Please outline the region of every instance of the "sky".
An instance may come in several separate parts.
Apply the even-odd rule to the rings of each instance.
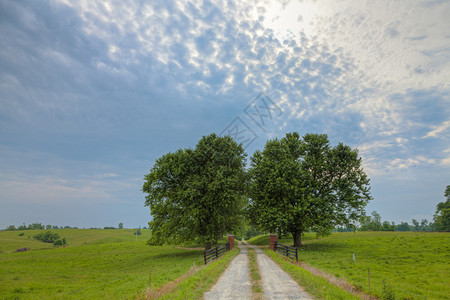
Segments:
[[[384,220],[399,222],[432,218],[438,202],[444,201],[444,190],[450,181],[450,1],[361,1],[334,0],[312,1],[235,1],[231,0],[177,1],[163,0],[141,1],[56,0],[28,1],[0,0],[0,228],[36,222],[61,226],[93,227],[116,226],[121,222],[128,228],[147,225],[151,215],[142,190],[144,178],[158,157],[181,148],[194,147],[201,137],[210,133],[229,134],[242,143],[249,157],[269,139],[280,138],[289,132],[327,134],[332,145],[342,142],[359,150],[364,169],[371,180],[372,200],[366,208],[368,214],[375,209]]]

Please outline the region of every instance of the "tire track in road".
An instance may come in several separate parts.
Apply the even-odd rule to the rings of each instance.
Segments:
[[[312,296],[305,292],[303,288],[298,285],[291,277],[266,255],[262,251],[259,247],[246,244],[249,247],[253,248],[256,252],[261,278],[261,284],[265,298],[270,300],[273,299],[314,299]]]
[[[249,273],[247,251],[248,247],[239,242],[240,253],[235,257],[217,282],[210,291],[204,294],[204,300],[229,299],[252,299],[251,283]]]
[[[303,299],[308,300],[314,298],[307,293],[283,270],[257,247],[249,245],[244,240],[244,243],[239,242],[240,253],[231,263],[210,291],[204,294],[204,300],[229,299],[252,299],[252,295],[251,282],[249,272],[247,252],[248,247],[252,248],[256,251],[257,257],[257,262],[259,267],[261,278],[261,286],[264,294],[264,298],[269,300],[276,299]]]

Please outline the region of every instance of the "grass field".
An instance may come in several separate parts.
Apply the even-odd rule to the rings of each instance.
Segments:
[[[50,231],[56,232],[62,237],[66,237],[69,246],[64,248],[54,248],[53,245],[37,241],[32,236],[40,232],[40,230],[23,231],[25,236],[17,236],[22,231],[0,231],[0,294],[2,299],[51,299],[55,298],[66,299],[121,299],[138,297],[149,286],[149,271],[151,266],[152,287],[158,287],[177,278],[188,271],[194,264],[203,265],[203,254],[201,250],[188,250],[178,249],[173,246],[146,246],[146,241],[150,235],[148,230],[143,230],[137,241],[131,229],[114,230],[88,229],[62,229]],[[30,247],[31,251],[20,253],[11,253],[19,247]]]
[[[136,236],[132,234],[136,231],[133,229],[116,229],[112,230],[94,229],[53,229],[49,231],[59,234],[61,238],[65,236],[70,247],[77,246],[109,243],[126,242],[131,242],[136,240]],[[48,231],[49,230],[26,230],[22,231],[0,231],[0,253],[12,252],[19,248],[25,247],[29,247],[33,250],[42,249],[46,248],[50,249],[54,248],[52,244],[40,242],[32,237],[37,234]],[[142,235],[138,235],[137,239],[140,241],[150,239],[150,230],[141,229]],[[24,236],[18,236],[23,232]]]
[[[328,237],[315,239],[313,234],[307,234],[304,240],[304,246],[299,251],[299,259],[315,267],[341,278],[345,279],[364,292],[369,293],[368,278],[368,269],[370,269],[371,292],[383,299],[449,299],[450,291],[450,233],[391,232],[359,232],[355,233],[335,233]],[[257,245],[269,245],[269,236],[260,236],[252,239],[248,242]],[[294,242],[290,238],[284,238],[278,242],[290,245]],[[354,252],[356,261],[352,260]]]

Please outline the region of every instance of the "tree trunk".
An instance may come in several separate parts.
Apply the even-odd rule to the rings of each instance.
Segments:
[[[212,244],[213,243],[209,242],[205,244],[205,250],[210,250],[212,248]]]
[[[281,227],[278,227],[278,239],[281,239],[282,237]]]
[[[294,241],[294,247],[301,247],[302,245],[301,240],[301,236],[302,232],[295,232],[293,233],[292,233]]]

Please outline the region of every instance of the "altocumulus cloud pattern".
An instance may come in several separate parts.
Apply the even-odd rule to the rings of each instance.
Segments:
[[[156,158],[167,152],[194,145],[202,135],[223,131],[236,117],[250,127],[254,139],[246,150],[251,155],[255,149],[261,149],[267,139],[281,137],[288,131],[327,133],[333,142],[341,141],[359,149],[372,182],[374,200],[369,209],[377,209],[385,218],[396,221],[431,217],[450,176],[450,103],[448,79],[450,75],[450,38],[448,34],[450,9],[448,1],[110,1],[15,1],[1,0],[0,6],[0,180],[1,226],[30,222],[31,215],[38,221],[84,226],[107,226],[121,221],[131,226],[144,225],[148,218],[140,191],[143,176]],[[251,116],[244,111],[261,92],[274,102],[280,111],[264,127],[251,125]],[[49,207],[58,212],[49,215]]]

